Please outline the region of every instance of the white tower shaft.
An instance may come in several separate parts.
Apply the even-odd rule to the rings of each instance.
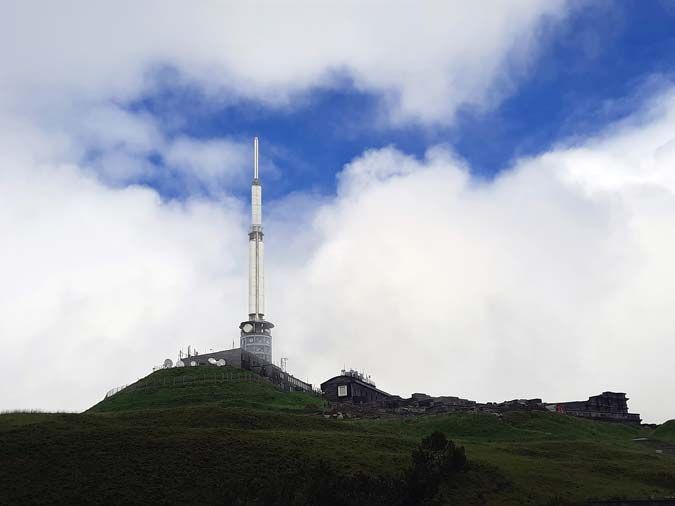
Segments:
[[[272,350],[272,331],[274,324],[265,319],[264,296],[264,248],[262,222],[262,188],[259,178],[258,155],[258,140],[257,136],[254,140],[254,175],[251,192],[251,228],[249,234],[249,303],[248,320],[240,323],[240,346],[242,351],[251,354],[266,363],[271,364],[273,359]]]
[[[251,190],[251,228],[249,236],[249,317],[253,320],[262,320],[264,316],[264,248],[262,226],[262,187],[259,180],[258,155],[258,138],[254,137],[254,177]]]

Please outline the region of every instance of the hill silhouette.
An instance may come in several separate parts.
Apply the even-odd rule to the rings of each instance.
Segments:
[[[244,371],[227,367],[171,369],[158,371],[80,414],[38,413],[9,413],[0,415],[0,504],[284,504],[311,504],[319,491],[330,490],[337,502],[345,490],[356,490],[349,504],[379,504],[377,494],[388,486],[394,488],[411,464],[411,454],[424,438],[437,431],[466,449],[467,467],[442,480],[436,504],[489,505],[585,504],[592,500],[662,498],[675,496],[675,458],[632,440],[643,437],[672,441],[675,425],[673,420],[655,430],[579,419],[555,413],[513,412],[498,416],[490,414],[455,414],[399,419],[338,420],[322,416],[323,400],[307,393],[286,393]]]

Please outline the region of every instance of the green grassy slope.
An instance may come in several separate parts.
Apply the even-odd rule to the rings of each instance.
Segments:
[[[255,374],[231,367],[218,368],[179,368],[159,370],[112,397],[105,399],[89,409],[87,413],[98,413],[153,409],[163,409],[198,405],[203,406],[233,407],[269,411],[302,411],[307,404],[320,406],[324,403],[314,395],[303,393],[285,393],[278,390],[272,385]]]
[[[299,466],[311,466],[322,460],[346,475],[362,471],[375,476],[391,476],[407,467],[411,451],[421,438],[438,429],[466,448],[470,469],[443,485],[448,504],[580,504],[591,499],[666,497],[675,495],[675,459],[633,442],[634,437],[650,436],[650,430],[576,419],[552,413],[510,413],[500,417],[484,414],[461,414],[390,420],[332,420],[316,414],[323,401],[309,394],[279,392],[271,384],[252,381],[245,372],[228,369],[170,369],[154,373],[133,387],[99,403],[83,414],[0,414],[0,504],[229,504],[232,487],[254,487],[268,475],[282,483]],[[221,375],[204,378],[204,372]]]
[[[653,438],[659,440],[666,442],[675,444],[675,420],[670,420],[655,429],[652,435]]]

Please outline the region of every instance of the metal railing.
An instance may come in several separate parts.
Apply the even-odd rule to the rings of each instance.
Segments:
[[[130,385],[127,385],[129,384],[117,387],[111,389],[105,394],[104,399],[106,399],[114,395],[128,387]]]

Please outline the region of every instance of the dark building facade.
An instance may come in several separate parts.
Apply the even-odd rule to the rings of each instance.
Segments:
[[[578,417],[588,418],[596,420],[629,423],[640,423],[641,419],[639,414],[629,413],[627,405],[628,398],[624,392],[603,392],[602,394],[589,397],[588,401],[577,401],[546,404],[546,408],[550,410]]]
[[[376,388],[373,384],[366,381],[362,376],[347,374],[343,370],[343,374],[332,378],[322,383],[321,388],[323,398],[329,401],[336,402],[342,402],[363,403],[379,401],[383,401],[391,398],[391,395]]]

